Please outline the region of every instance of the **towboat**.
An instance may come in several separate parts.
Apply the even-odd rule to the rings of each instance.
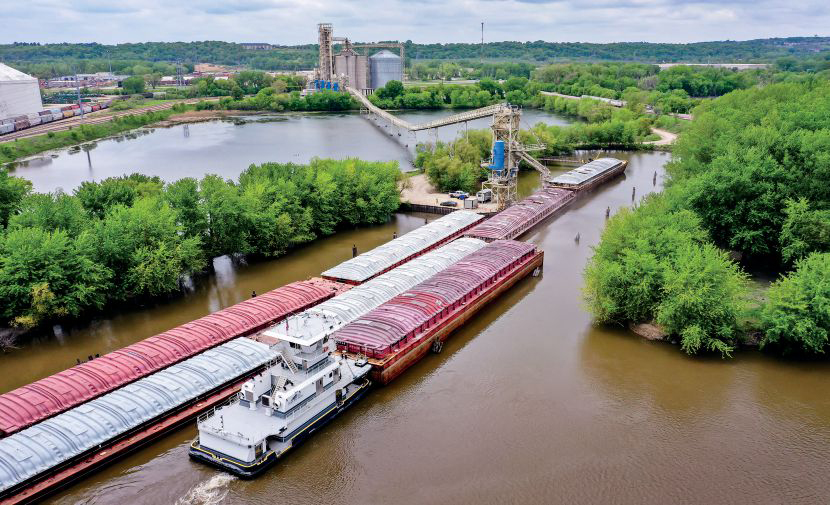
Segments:
[[[332,419],[344,411],[365,395],[371,384],[368,378],[371,367],[366,360],[354,359],[333,354],[334,343],[328,339],[331,329],[324,320],[295,321],[303,326],[302,331],[279,331],[273,328],[264,334],[275,339],[272,349],[276,351],[276,358],[263,372],[243,384],[240,391],[230,402],[200,416],[197,421],[198,437],[191,443],[189,454],[191,458],[217,467],[243,478],[256,477]]]

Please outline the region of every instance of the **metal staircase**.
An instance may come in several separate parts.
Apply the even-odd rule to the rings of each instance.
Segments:
[[[292,373],[296,374],[298,373],[298,369],[296,365],[290,355],[287,356],[285,351],[278,353],[278,356],[286,365]]]

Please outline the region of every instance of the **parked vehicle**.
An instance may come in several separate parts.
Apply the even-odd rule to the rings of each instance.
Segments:
[[[478,201],[481,203],[484,203],[492,201],[492,190],[490,189],[483,189],[479,191],[478,191],[476,196]]]
[[[449,207],[457,207],[458,205],[458,203],[454,201],[444,201],[440,203],[440,206]]]

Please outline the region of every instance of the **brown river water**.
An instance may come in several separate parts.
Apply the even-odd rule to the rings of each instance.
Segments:
[[[85,479],[52,499],[53,503],[134,504],[237,504],[593,503],[829,503],[830,499],[830,364],[796,363],[745,350],[726,362],[718,358],[688,358],[672,345],[645,341],[623,329],[593,326],[581,303],[582,270],[604,226],[606,205],[614,211],[631,203],[632,186],[638,196],[661,188],[662,168],[670,156],[663,153],[611,153],[631,160],[626,174],[578,200],[568,211],[522,237],[545,250],[544,275],[524,280],[476,316],[450,339],[441,354],[428,356],[388,386],[376,390],[257,480],[241,481],[187,459],[187,446],[197,432],[192,424]],[[239,267],[224,259],[217,260],[217,275],[198,284],[193,294],[164,304],[121,313],[69,331],[62,338],[46,337],[0,358],[0,391],[6,391],[74,364],[75,358],[118,348],[261,292],[315,274],[349,257],[353,242],[362,252],[437,217],[421,214],[398,214],[386,225],[337,233],[274,261]],[[529,193],[538,179],[530,173],[522,177],[522,193]]]

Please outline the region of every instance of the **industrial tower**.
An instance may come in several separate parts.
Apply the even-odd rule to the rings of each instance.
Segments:
[[[326,81],[331,81],[333,74],[332,39],[333,28],[331,23],[319,23],[318,28],[319,56],[319,79]]]

